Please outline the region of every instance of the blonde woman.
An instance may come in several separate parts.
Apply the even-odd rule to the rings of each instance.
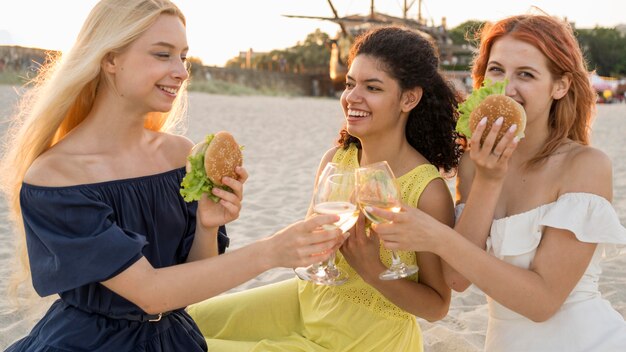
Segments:
[[[87,19],[71,51],[50,65],[24,99],[15,127],[7,136],[11,138],[2,160],[2,184],[13,210],[18,228],[22,230],[23,256],[28,258],[34,289],[42,296],[57,294],[61,296],[28,335],[11,346],[6,351],[206,351],[205,340],[183,307],[221,293],[275,266],[296,267],[326,259],[335,244],[338,232],[317,230],[322,225],[339,220],[334,216],[318,217],[292,225],[270,237],[218,258],[218,228],[238,217],[247,172],[239,167],[240,181],[229,178],[222,179],[234,192],[212,191],[221,199],[217,204],[205,197],[198,202],[185,203],[178,192],[192,144],[187,138],[166,132],[182,117],[188,74],[185,63],[187,48],[185,18],[176,6],[167,0],[103,0],[96,5]]]

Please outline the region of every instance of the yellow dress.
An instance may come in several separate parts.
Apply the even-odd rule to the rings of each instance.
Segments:
[[[233,294],[219,296],[188,307],[188,312],[196,322],[206,339],[210,351],[386,351],[423,351],[421,332],[414,316],[393,304],[376,290],[364,282],[342,257],[341,253],[337,251],[337,265],[348,273],[350,279],[345,284],[337,286],[320,286],[295,278]],[[419,166],[398,178],[404,203],[415,207],[424,188],[433,180],[442,177],[435,166],[428,164]],[[352,144],[348,149],[338,149],[332,161],[350,167],[358,167],[358,149]],[[399,251],[399,255],[405,263],[416,263],[416,253]],[[380,258],[388,267],[391,263],[391,253],[381,245]],[[417,273],[409,278],[417,282]]]

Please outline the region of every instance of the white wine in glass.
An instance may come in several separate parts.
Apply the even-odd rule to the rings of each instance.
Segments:
[[[356,169],[357,188],[356,195],[357,201],[360,208],[368,219],[373,223],[381,223],[388,222],[387,220],[374,215],[366,210],[367,206],[380,208],[390,211],[397,212],[401,210],[400,192],[394,174],[386,161],[382,161]],[[390,280],[403,278],[418,272],[419,268],[415,265],[403,263],[395,251],[392,251],[392,265],[378,276],[383,280]]]
[[[340,228],[343,234],[355,225],[359,215],[359,211],[356,205],[354,192],[355,186],[355,177],[354,170],[342,168],[337,163],[328,163],[320,175],[319,179],[314,191],[313,200],[313,212],[319,214],[332,214],[339,215],[339,220],[333,224],[324,226],[325,229],[331,229]],[[322,263],[316,263],[308,267],[300,267],[295,269],[297,276],[302,279],[322,285],[338,285],[347,281],[348,275],[339,268],[335,266],[335,253],[333,252],[325,265]]]

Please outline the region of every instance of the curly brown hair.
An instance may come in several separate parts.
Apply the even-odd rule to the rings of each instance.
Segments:
[[[373,29],[357,37],[350,51],[348,62],[349,66],[357,55],[365,54],[379,60],[384,70],[397,81],[402,91],[421,86],[423,93],[422,98],[416,107],[410,112],[405,130],[406,137],[410,145],[426,158],[431,163],[447,173],[456,168],[462,151],[461,146],[457,143],[458,135],[455,129],[458,114],[456,110],[458,101],[455,92],[440,73],[438,67],[439,59],[434,47],[424,36],[406,28],[393,26]],[[360,140],[348,133],[345,125],[341,130],[338,144],[346,149],[352,142],[361,148]]]

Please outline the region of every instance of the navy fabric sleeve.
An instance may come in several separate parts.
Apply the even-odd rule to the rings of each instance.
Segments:
[[[220,226],[219,230],[218,231],[218,239],[217,237],[218,243],[218,253],[221,254],[225,253],[226,249],[229,245],[230,244],[230,240],[227,234],[225,226]]]
[[[44,296],[69,290],[83,285],[108,279],[132,264],[141,257],[142,248],[146,245],[145,236],[121,229],[111,219],[112,209],[106,204],[78,189],[69,188],[56,191],[34,187],[22,187],[20,198],[33,284],[38,294]]]

